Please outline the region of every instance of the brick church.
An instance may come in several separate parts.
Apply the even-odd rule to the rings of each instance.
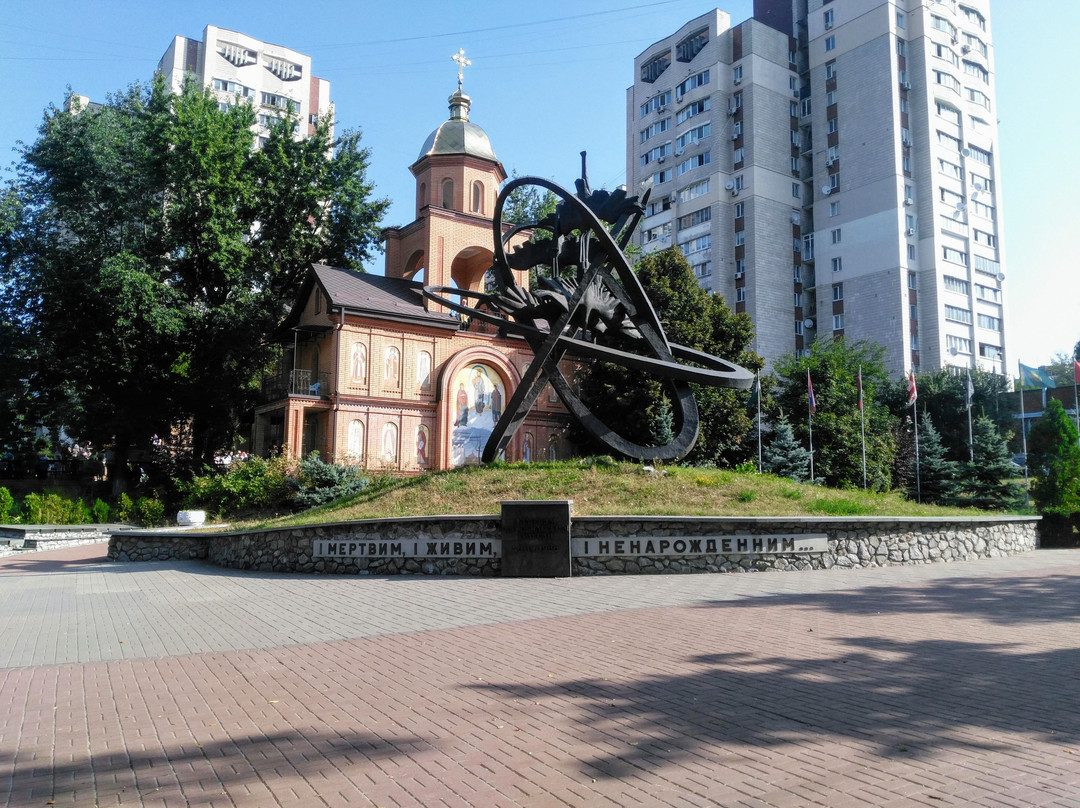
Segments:
[[[524,340],[497,335],[494,328],[467,319],[421,296],[424,284],[482,292],[493,257],[491,218],[500,185],[508,178],[483,129],[468,120],[471,101],[460,86],[450,98],[450,117],[429,135],[410,169],[416,180],[416,219],[406,226],[385,228],[385,276],[366,274],[324,265],[312,265],[292,310],[277,333],[284,349],[280,372],[264,385],[264,403],[256,409],[252,447],[262,455],[281,450],[298,457],[317,450],[322,458],[395,473],[414,473],[478,462],[488,436],[533,356]],[[566,412],[549,385],[506,451],[507,461],[559,458],[570,450],[565,441]],[[527,287],[528,279],[521,273],[517,283]]]

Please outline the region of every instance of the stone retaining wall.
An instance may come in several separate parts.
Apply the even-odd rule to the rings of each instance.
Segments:
[[[826,533],[830,552],[801,555],[778,553],[668,557],[594,557],[574,559],[574,575],[727,572],[845,568],[917,564],[972,560],[1027,552],[1038,547],[1037,517],[1001,517],[983,518],[949,517],[933,519],[909,517],[886,519],[874,517],[735,518],[581,517],[574,519],[573,535],[580,538],[638,540],[650,538],[707,536]]]
[[[848,518],[578,517],[572,521],[573,538],[642,540],[681,537],[767,536],[777,534],[825,534],[829,552],[805,554],[788,553],[679,556],[583,557],[573,558],[573,575],[727,572],[845,568],[960,561],[1009,555],[1032,550],[1038,546],[1037,517],[997,517],[893,518],[853,517]],[[445,516],[357,521],[287,528],[226,533],[124,531],[111,536],[108,555],[111,560],[132,561],[205,559],[219,566],[258,571],[376,575],[412,574],[493,576],[501,573],[500,558],[362,557],[313,557],[314,542],[321,539],[383,543],[409,540],[462,542],[501,539],[499,516]]]

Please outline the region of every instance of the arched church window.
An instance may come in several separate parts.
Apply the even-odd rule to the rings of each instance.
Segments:
[[[483,199],[484,185],[479,181],[475,181],[472,186],[472,212],[483,214]]]
[[[449,209],[453,209],[454,191],[453,180],[448,178],[443,180],[441,188],[442,190],[442,207]]]

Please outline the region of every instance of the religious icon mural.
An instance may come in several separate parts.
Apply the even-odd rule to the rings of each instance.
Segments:
[[[453,428],[451,438],[451,462],[455,466],[479,462],[485,445],[501,415],[506,397],[505,388],[497,371],[489,366],[477,363],[466,366],[456,373],[451,383],[451,411]]]
[[[385,369],[384,374],[385,384],[391,387],[395,387],[399,385],[400,375],[400,351],[395,347],[390,347],[386,349],[385,358]]]
[[[420,351],[417,357],[417,385],[420,390],[429,390],[431,383],[431,373],[432,361],[431,354],[425,351]]]
[[[367,378],[367,348],[365,344],[357,342],[353,344],[351,359],[351,376],[354,382],[365,383]]]
[[[382,459],[389,464],[396,464],[398,453],[398,428],[396,424],[392,423],[388,423],[383,426],[382,441]]]
[[[522,443],[522,461],[527,463],[532,461],[532,432],[525,432]]]
[[[429,466],[428,447],[430,439],[429,428],[423,424],[417,427],[416,440],[416,464],[422,468]]]
[[[349,423],[347,441],[347,452],[351,461],[357,463],[362,462],[364,457],[364,426],[361,420],[355,419]]]

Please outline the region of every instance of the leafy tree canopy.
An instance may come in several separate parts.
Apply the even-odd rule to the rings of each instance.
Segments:
[[[643,257],[636,268],[638,277],[661,322],[669,341],[731,360],[751,370],[759,370],[764,362],[749,347],[753,339],[753,328],[748,315],[732,313],[721,296],[710,294],[700,286],[683,254],[674,248]],[[595,362],[580,377],[582,400],[624,436],[641,444],[654,445],[680,426],[671,422],[671,407],[663,383],[618,366]],[[693,385],[701,422],[701,433],[686,463],[732,466],[749,458],[752,449],[745,439],[751,425],[746,403],[750,392]],[[574,433],[573,437],[583,446],[590,447],[588,435]]]
[[[1080,511],[1080,448],[1078,434],[1073,418],[1067,414],[1061,402],[1050,398],[1043,416],[1034,423],[1028,436],[1028,464],[1032,479],[1032,492],[1036,505],[1040,510],[1070,514]]]
[[[0,320],[16,330],[22,347],[33,346],[24,373],[27,389],[20,402],[33,421],[62,422],[71,434],[103,444],[112,441],[121,460],[126,450],[181,423],[190,426],[192,457],[204,462],[233,439],[241,414],[252,405],[260,376],[276,356],[266,339],[297,292],[306,266],[315,260],[358,269],[377,247],[379,221],[387,205],[365,179],[369,153],[360,146],[360,133],[346,132],[332,143],[327,121],[305,140],[292,139],[293,120],[280,121],[258,151],[253,149],[255,110],[245,103],[221,109],[212,93],[192,83],[175,95],[158,76],[151,85],[134,85],[101,106],[71,113],[49,108],[35,142],[23,149],[16,180],[0,199]]]
[[[797,438],[808,445],[809,437],[807,375],[808,370],[814,386],[817,410],[813,417],[813,445],[814,475],[832,486],[863,486],[862,451],[862,424],[858,407],[858,374],[862,371],[866,443],[867,485],[876,491],[890,488],[890,467],[896,452],[896,440],[893,432],[894,418],[876,396],[888,383],[881,346],[871,343],[821,338],[813,342],[806,356],[789,355],[776,362],[777,391],[772,398],[770,416],[775,418],[779,412],[804,414],[792,423]]]

